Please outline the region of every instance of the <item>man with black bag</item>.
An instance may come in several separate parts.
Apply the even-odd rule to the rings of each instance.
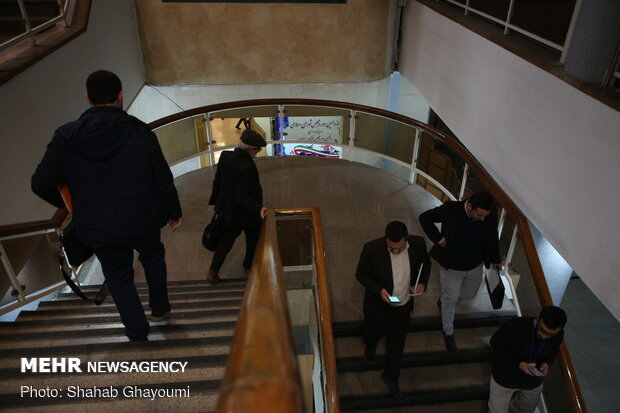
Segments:
[[[218,273],[235,240],[244,231],[246,240],[246,253],[243,262],[243,268],[250,269],[260,233],[261,223],[267,212],[267,208],[263,206],[262,190],[258,173],[254,160],[261,148],[266,146],[266,142],[259,133],[247,128],[241,135],[239,146],[233,151],[226,151],[221,154],[217,168],[209,204],[215,206],[215,214],[223,216],[222,229],[222,234],[217,244],[206,280],[212,283],[218,283],[220,279]]]
[[[497,214],[494,200],[488,192],[476,192],[464,201],[448,201],[438,207],[429,210],[419,215],[419,221],[425,233],[434,245],[429,253],[440,265],[441,296],[437,303],[441,311],[443,332],[446,349],[450,352],[456,351],[457,347],[454,335],[454,321],[456,306],[459,301],[474,299],[482,280],[483,264],[488,268],[490,266],[499,271],[503,266],[500,259]],[[441,230],[436,225],[437,223],[441,224]]]
[[[74,211],[72,221],[77,237],[85,244],[93,249],[101,264],[105,278],[125,328],[125,334],[133,341],[148,341],[149,325],[133,280],[133,260],[134,250],[138,251],[149,288],[149,305],[153,322],[168,318],[170,311],[167,289],[167,273],[164,247],[160,240],[160,230],[167,222],[174,232],[182,223],[182,213],[172,175],[163,155],[156,136],[143,122],[129,115],[122,109],[123,97],[121,80],[113,73],[100,69],[89,76],[86,83],[87,92],[86,97],[91,107],[76,120],[58,128],[32,178],[32,191],[49,203],[60,208],[65,207],[57,186],[65,182],[72,197]]]

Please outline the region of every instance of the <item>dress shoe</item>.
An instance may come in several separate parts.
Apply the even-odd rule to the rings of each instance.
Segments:
[[[157,316],[151,315],[150,320],[150,321],[155,322],[159,322],[164,321],[170,319],[171,315],[171,313],[172,312],[168,311],[163,314],[159,316]]]
[[[374,346],[368,346],[367,344],[365,351],[365,359],[368,361],[372,361],[375,359],[376,355],[376,345]]]
[[[448,352],[453,353],[457,351],[457,346],[455,340],[454,335],[446,335],[444,332],[444,339],[446,348]]]
[[[403,397],[403,396],[398,384],[388,377],[386,371],[381,372],[381,379],[387,384],[389,391],[390,395],[395,399],[400,401]]]
[[[210,269],[209,270],[206,279],[206,281],[212,284],[216,284],[220,282],[221,280],[219,276],[214,270]]]

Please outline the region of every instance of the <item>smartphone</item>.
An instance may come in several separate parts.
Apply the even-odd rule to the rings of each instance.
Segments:
[[[531,363],[529,369],[531,373],[538,377],[544,377],[545,375],[539,370],[538,369],[535,364]]]
[[[388,296],[389,301],[392,303],[400,303],[400,301],[398,297],[394,296]]]

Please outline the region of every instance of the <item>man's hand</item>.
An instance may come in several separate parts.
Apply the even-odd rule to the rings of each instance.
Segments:
[[[540,366],[538,370],[546,376],[548,372],[549,366],[546,362],[543,362]]]
[[[183,217],[179,217],[179,219],[177,220],[169,219],[169,226],[170,228],[173,232],[182,225],[183,221]]]
[[[386,289],[381,289],[380,294],[383,301],[389,304],[390,302],[388,296],[389,298],[389,294]]]
[[[268,209],[267,207],[262,207],[260,211],[260,215],[261,219],[264,219],[267,213]]]
[[[446,239],[445,238],[441,238],[443,239],[441,240],[436,244],[442,248],[445,248],[447,245]]]
[[[426,289],[424,284],[418,284],[417,287],[411,286],[410,289],[411,293],[414,294],[420,294],[424,293]]]
[[[530,368],[530,365],[526,362],[520,362],[519,364],[519,368],[526,374],[530,376],[536,376],[531,372]]]

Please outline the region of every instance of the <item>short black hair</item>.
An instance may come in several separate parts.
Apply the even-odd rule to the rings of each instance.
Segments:
[[[408,231],[406,225],[402,222],[398,221],[395,221],[388,223],[385,229],[385,237],[393,242],[398,242],[408,237]]]
[[[494,200],[492,196],[487,192],[476,192],[469,197],[468,201],[471,205],[472,209],[480,208],[484,210],[490,211],[494,206]]]
[[[103,70],[97,70],[88,76],[86,83],[87,94],[90,100],[94,105],[115,103],[122,89],[122,85],[120,80],[117,75],[109,71]]]
[[[567,317],[565,311],[559,307],[555,306],[545,306],[541,311],[539,317],[549,329],[553,329],[562,328],[566,325]]]

